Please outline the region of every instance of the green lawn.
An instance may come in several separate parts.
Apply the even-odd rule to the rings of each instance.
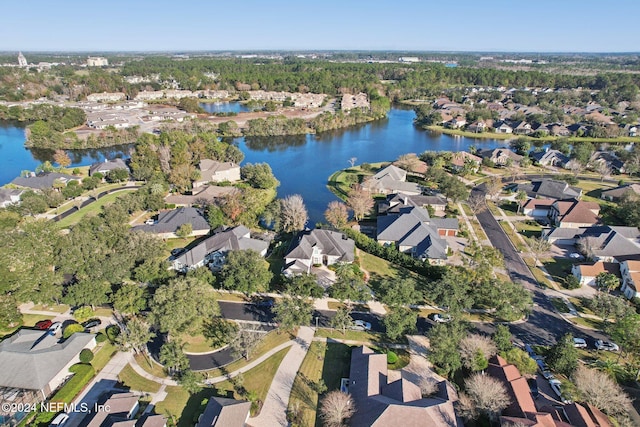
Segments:
[[[101,344],[101,348],[96,352],[95,352],[93,360],[92,359],[91,364],[97,372],[103,369],[104,367],[109,361],[113,355],[117,352],[117,348],[112,344],[108,341]]]
[[[516,248],[518,250],[524,252],[528,250],[528,247],[522,243],[520,239],[515,232],[507,222],[501,220],[500,224],[503,229],[509,238]]]
[[[506,215],[510,216],[514,216],[518,215],[518,203],[510,201],[505,201],[500,204],[500,208],[504,211]]]
[[[494,202],[490,201],[487,201],[486,204],[490,211],[494,216],[502,216],[502,214],[497,207]]]
[[[203,412],[206,400],[212,396],[216,395],[216,389],[212,388],[205,388],[195,395],[191,395],[180,386],[167,386],[165,390],[167,393],[165,400],[158,403],[154,409],[155,413],[165,415],[174,421],[167,424],[179,427],[193,427],[197,422],[198,416]]]
[[[242,294],[233,293],[224,291],[225,290],[215,290],[214,293],[216,300],[227,301],[247,302],[247,298]]]
[[[290,347],[281,350],[273,355],[263,362],[243,374],[244,379],[243,386],[248,391],[257,393],[258,399],[264,402],[273,379],[283,359],[290,349]],[[220,395],[230,395],[231,392],[234,392],[234,398],[241,400],[244,397],[235,392],[233,384],[229,381],[225,381],[214,385]]]
[[[604,322],[600,320],[582,317],[573,317],[569,320],[578,326],[582,326],[598,330],[602,330],[604,326]]]
[[[59,228],[67,228],[77,223],[85,216],[89,214],[96,214],[100,212],[103,206],[114,202],[117,198],[125,193],[135,191],[135,189],[129,189],[109,194],[103,197],[56,223]]]
[[[69,310],[69,306],[65,304],[53,305],[48,305],[36,304],[32,309],[32,310],[37,311],[46,311],[51,312],[57,314],[61,314],[66,312]]]
[[[401,266],[396,265],[361,250],[357,250],[357,255],[360,260],[362,269],[370,273],[369,284],[374,290],[381,280],[385,279],[396,280],[407,280],[414,281],[417,289],[423,289],[426,285],[426,278]]]
[[[179,341],[183,343],[183,348],[185,352],[198,353],[202,353],[216,350],[216,349],[220,347],[215,347],[211,345],[210,341],[201,334],[193,336],[188,334],[183,334],[178,337]]]
[[[163,367],[157,363],[156,363],[149,358],[141,354],[135,355],[135,359],[139,366],[148,373],[157,377],[162,378],[166,378],[167,376],[165,372]]]
[[[470,219],[470,222],[475,232],[475,233],[479,240],[488,240],[487,236],[482,227],[476,219]]]
[[[542,262],[550,275],[557,281],[558,281],[560,284],[567,275],[571,274],[571,270],[573,265],[572,261],[568,259],[558,258],[553,258],[555,259],[543,260]]]
[[[30,328],[34,326],[37,321],[44,320],[51,320],[56,316],[50,316],[34,314],[22,314],[22,322],[16,325],[15,327],[7,329],[0,329],[0,339],[1,339],[12,334],[20,328],[24,326]]]
[[[215,377],[224,375],[229,372],[232,372],[246,365],[277,346],[295,338],[295,332],[290,332],[275,330],[265,334],[263,339],[258,345],[251,355],[251,357],[248,361],[243,358],[235,361],[229,364],[224,367],[206,371],[207,377]]]
[[[534,221],[517,221],[512,223],[518,232],[519,233],[526,237],[539,237],[542,229],[542,226],[538,224]]]
[[[314,426],[316,423],[316,415],[318,400],[318,393],[311,387],[313,383],[317,383],[322,377],[324,358],[327,348],[327,344],[323,342],[312,342],[312,343],[294,381],[290,397],[289,408],[298,405],[301,419],[299,424],[305,426]]]
[[[351,353],[352,346],[340,343],[334,343],[330,342],[326,344],[326,349],[324,355],[324,363],[322,369],[322,377],[327,387],[328,391],[339,389],[341,379],[350,377],[349,376]]]
[[[119,381],[125,386],[129,388],[133,391],[139,391],[155,393],[160,389],[161,385],[153,381],[147,379],[141,376],[133,370],[133,369],[129,363],[118,375]]]
[[[340,308],[344,308],[348,306],[344,303],[336,301],[329,301],[328,304],[328,308],[331,310],[337,310]],[[369,312],[370,310],[368,306],[369,305],[364,304],[352,304],[352,311]]]

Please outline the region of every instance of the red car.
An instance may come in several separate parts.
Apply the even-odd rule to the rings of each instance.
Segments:
[[[38,321],[35,325],[35,328],[41,330],[46,330],[50,328],[52,326],[53,322],[50,320],[40,320],[42,321]]]

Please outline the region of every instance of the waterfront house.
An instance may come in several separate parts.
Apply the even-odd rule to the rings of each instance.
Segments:
[[[517,165],[522,160],[523,156],[517,154],[511,150],[507,148],[498,148],[491,150],[484,150],[479,153],[482,158],[486,158],[490,161],[497,165],[502,166],[507,165],[510,161]]]
[[[235,182],[241,180],[241,175],[240,166],[232,162],[221,162],[209,159],[204,159],[200,161],[199,168],[201,173],[201,177],[193,182],[193,187],[196,188],[201,187],[211,182]]]
[[[429,206],[436,212],[444,213],[447,206],[447,201],[444,197],[438,196],[416,195],[408,195],[395,193],[387,195],[386,199],[378,202],[377,207],[378,215],[384,215],[394,213],[399,213],[400,209],[405,207],[412,206],[425,208]]]
[[[122,158],[117,158],[112,160],[106,160],[102,162],[98,162],[91,165],[89,169],[89,175],[92,175],[96,173],[100,173],[104,175],[108,174],[110,171],[118,169],[123,169],[129,172],[130,170],[127,164]]]
[[[17,186],[29,188],[36,190],[40,190],[49,188],[53,188],[55,183],[58,182],[66,186],[70,181],[74,180],[80,182],[82,178],[70,175],[54,172],[42,172],[38,174],[30,173],[28,176],[15,178],[11,183]]]
[[[189,236],[202,236],[209,233],[210,227],[203,215],[198,209],[191,207],[182,207],[177,209],[161,211],[158,215],[157,220],[151,223],[132,227],[132,231],[141,231],[155,234],[163,238],[170,238],[177,237],[176,233],[184,224],[190,224],[192,228],[192,232]]]
[[[283,273],[287,276],[309,273],[314,265],[324,265],[328,266],[338,263],[352,263],[355,258],[355,242],[343,234],[335,231],[323,229],[308,230],[301,231],[292,242],[287,253],[284,257],[285,263]]]
[[[389,165],[378,172],[371,179],[367,181],[368,190],[374,193],[386,194],[393,193],[400,193],[412,195],[418,195],[422,193],[422,189],[418,184],[411,182],[406,182],[407,172],[399,167],[393,165]]]
[[[565,155],[561,152],[557,150],[549,149],[544,150],[546,151],[536,152],[532,153],[530,156],[534,161],[542,166],[560,167],[564,167],[569,161],[569,157]]]
[[[24,192],[24,190],[16,189],[0,188],[0,208],[5,208],[12,205],[19,204],[21,199],[21,196]]]

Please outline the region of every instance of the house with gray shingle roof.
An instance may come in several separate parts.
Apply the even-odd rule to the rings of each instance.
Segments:
[[[386,355],[376,353],[365,345],[352,349],[350,371],[348,385],[348,391],[355,404],[356,411],[349,421],[349,425],[355,427],[383,427],[396,425],[413,426],[463,427],[463,423],[456,415],[453,404],[457,399],[454,389],[444,381],[438,383],[437,393],[424,399],[419,386],[404,378],[391,381],[388,372]]]
[[[53,188],[54,182],[58,181],[64,183],[65,185],[69,182],[73,180],[80,182],[82,178],[74,176],[55,172],[43,172],[38,174],[31,174],[25,177],[17,177],[10,183],[17,186],[30,188],[38,190]]]
[[[413,195],[417,195],[421,194],[422,190],[418,184],[410,182],[406,182],[407,172],[404,170],[394,165],[390,165],[377,172],[368,182],[368,188],[371,192],[383,194],[396,193],[400,193]]]
[[[628,195],[640,195],[640,184],[634,184],[636,183],[627,185],[620,186],[609,190],[601,191],[601,198],[606,200],[615,201],[619,201],[624,197]]]
[[[597,226],[578,228],[559,228],[543,229],[541,236],[550,242],[557,245],[575,245],[589,258],[595,261],[599,261],[610,262],[640,259],[640,231],[635,227],[628,227],[603,225]]]
[[[492,150],[484,150],[479,153],[482,158],[486,158],[490,161],[497,165],[507,165],[511,161],[515,164],[519,164],[523,157],[524,156],[519,155],[508,148],[497,148]]]
[[[153,224],[145,224],[132,227],[132,231],[141,231],[156,234],[163,238],[168,238],[177,237],[175,234],[181,226],[188,223],[192,226],[192,230],[191,236],[202,236],[209,233],[210,227],[207,221],[198,209],[190,207],[182,207],[177,209],[162,211],[159,213],[157,221]]]
[[[562,167],[569,162],[569,157],[564,154],[558,150],[549,149],[544,151],[539,152],[535,152],[530,155],[533,160],[543,166]]]
[[[235,182],[241,180],[241,171],[240,166],[232,162],[221,162],[209,159],[202,159],[200,162],[199,167],[201,175],[200,179],[193,181],[193,188],[197,188],[205,185],[211,182]]]
[[[395,245],[399,251],[421,259],[428,259],[433,262],[441,262],[447,259],[448,243],[441,237],[448,236],[455,236],[458,229],[458,220],[454,218],[431,218],[425,208],[410,206],[402,208],[397,212],[377,217],[377,242],[383,245]]]
[[[100,173],[104,175],[114,170],[123,169],[129,173],[130,169],[124,160],[120,158],[117,158],[112,160],[106,160],[102,162],[98,162],[91,165],[89,169],[89,175],[92,175],[96,173]]]
[[[199,418],[196,427],[244,427],[249,416],[251,406],[251,402],[219,397],[210,397],[204,412]]]
[[[582,196],[582,188],[570,186],[567,182],[547,179],[537,180],[526,183],[518,184],[514,186],[516,192],[523,191],[531,198],[549,198],[558,200],[575,198],[578,199]]]
[[[170,258],[171,268],[181,272],[207,265],[213,270],[218,270],[224,265],[226,254],[231,251],[246,250],[252,250],[258,253],[262,256],[266,255],[269,243],[265,241],[251,238],[249,229],[242,225],[231,228],[221,228],[216,230],[213,235],[204,240],[194,247],[179,256],[175,258]]]
[[[0,388],[3,396],[8,389],[24,390],[33,393],[34,397],[44,400],[70,376],[69,368],[79,362],[79,354],[84,348],[93,349],[96,344],[94,335],[86,333],[76,333],[62,342],[49,331],[21,329],[14,335],[0,342]]]
[[[284,256],[285,262],[283,273],[288,276],[306,273],[310,273],[312,265],[332,265],[340,262],[345,263],[351,263],[354,261],[355,245],[354,241],[343,234],[335,231],[319,229],[301,231],[295,240],[292,241],[288,253]]]
[[[378,203],[377,208],[378,214],[382,215],[390,213],[398,213],[401,208],[409,206],[424,207],[431,206],[435,212],[444,212],[447,205],[447,201],[445,198],[438,196],[416,195],[408,195],[395,193],[387,195],[386,199]]]
[[[21,196],[25,190],[17,189],[0,188],[0,208],[5,208],[11,205],[20,204]]]

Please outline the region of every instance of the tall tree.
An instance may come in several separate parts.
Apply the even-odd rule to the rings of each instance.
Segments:
[[[323,423],[326,427],[343,427],[348,419],[356,412],[355,404],[350,395],[341,391],[336,390],[328,393],[321,399],[320,413]]]
[[[285,197],[287,198],[281,200],[281,222],[280,222],[282,229],[286,232],[293,232],[303,230],[308,220],[308,213],[301,195],[295,194]]]
[[[605,373],[579,365],[573,377],[573,381],[583,400],[610,415],[615,416],[626,414],[632,407],[630,398],[614,380]]]
[[[347,196],[347,204],[353,211],[355,220],[357,221],[362,220],[364,216],[370,212],[373,207],[374,202],[369,191],[360,186],[354,186],[349,192]]]
[[[383,321],[386,331],[386,335],[393,340],[397,339],[407,333],[415,331],[417,319],[417,313],[406,307],[398,307],[394,307],[384,316]]]
[[[126,326],[116,338],[116,342],[125,350],[133,349],[135,353],[145,353],[147,343],[153,339],[156,335],[155,333],[151,331],[148,323],[141,319],[134,317],[126,323]]]
[[[147,301],[145,297],[145,290],[139,285],[132,283],[123,283],[113,295],[113,299],[114,309],[126,315],[134,315],[147,308]]]
[[[160,362],[164,365],[168,372],[173,375],[181,372],[189,368],[189,360],[183,351],[180,343],[176,341],[170,341],[163,344],[160,350],[159,358]]]
[[[344,203],[337,201],[333,201],[329,203],[329,204],[327,209],[324,214],[325,218],[329,223],[332,226],[337,229],[340,229],[347,225],[348,219],[348,211],[347,207]]]
[[[234,353],[246,359],[246,360],[250,359],[252,353],[255,348],[262,339],[263,335],[255,326],[251,325],[239,329],[234,339],[230,343],[230,347]]]
[[[527,239],[528,245],[535,258],[535,264],[537,265],[539,261],[539,257],[550,250],[552,244],[541,236],[539,237],[532,237]]]
[[[53,155],[54,162],[58,164],[61,168],[65,168],[69,166],[71,164],[71,160],[67,153],[63,150],[58,149],[54,153],[54,157]]]
[[[556,371],[567,376],[571,376],[578,366],[578,350],[574,347],[573,336],[570,334],[565,334],[555,345],[551,347],[546,360],[550,367]]]
[[[305,326],[310,324],[311,322],[313,307],[312,303],[307,299],[299,297],[292,297],[294,298],[285,297],[276,302],[274,309],[276,316],[276,320],[283,329],[292,329],[298,326]]]
[[[599,290],[603,291],[610,292],[616,289],[620,286],[620,281],[618,277],[614,274],[606,272],[602,272],[597,275],[595,281],[596,286]]]
[[[341,307],[337,309],[335,316],[331,320],[331,327],[337,329],[342,330],[343,336],[346,332],[346,329],[350,327],[353,323],[353,320],[350,315],[350,311],[346,308]]]
[[[225,289],[240,291],[247,295],[266,290],[272,277],[268,263],[264,260],[260,254],[252,250],[247,250],[243,251],[230,251],[227,255],[226,262],[221,271],[220,276],[220,282]]]
[[[500,352],[506,352],[513,348],[512,339],[512,335],[507,325],[500,324],[496,326],[496,329],[492,337],[494,342],[496,346]]]
[[[462,411],[466,419],[478,419],[478,415],[485,415],[490,421],[495,421],[502,411],[511,403],[505,387],[499,380],[493,377],[476,373],[465,380],[465,398],[461,398]]]

